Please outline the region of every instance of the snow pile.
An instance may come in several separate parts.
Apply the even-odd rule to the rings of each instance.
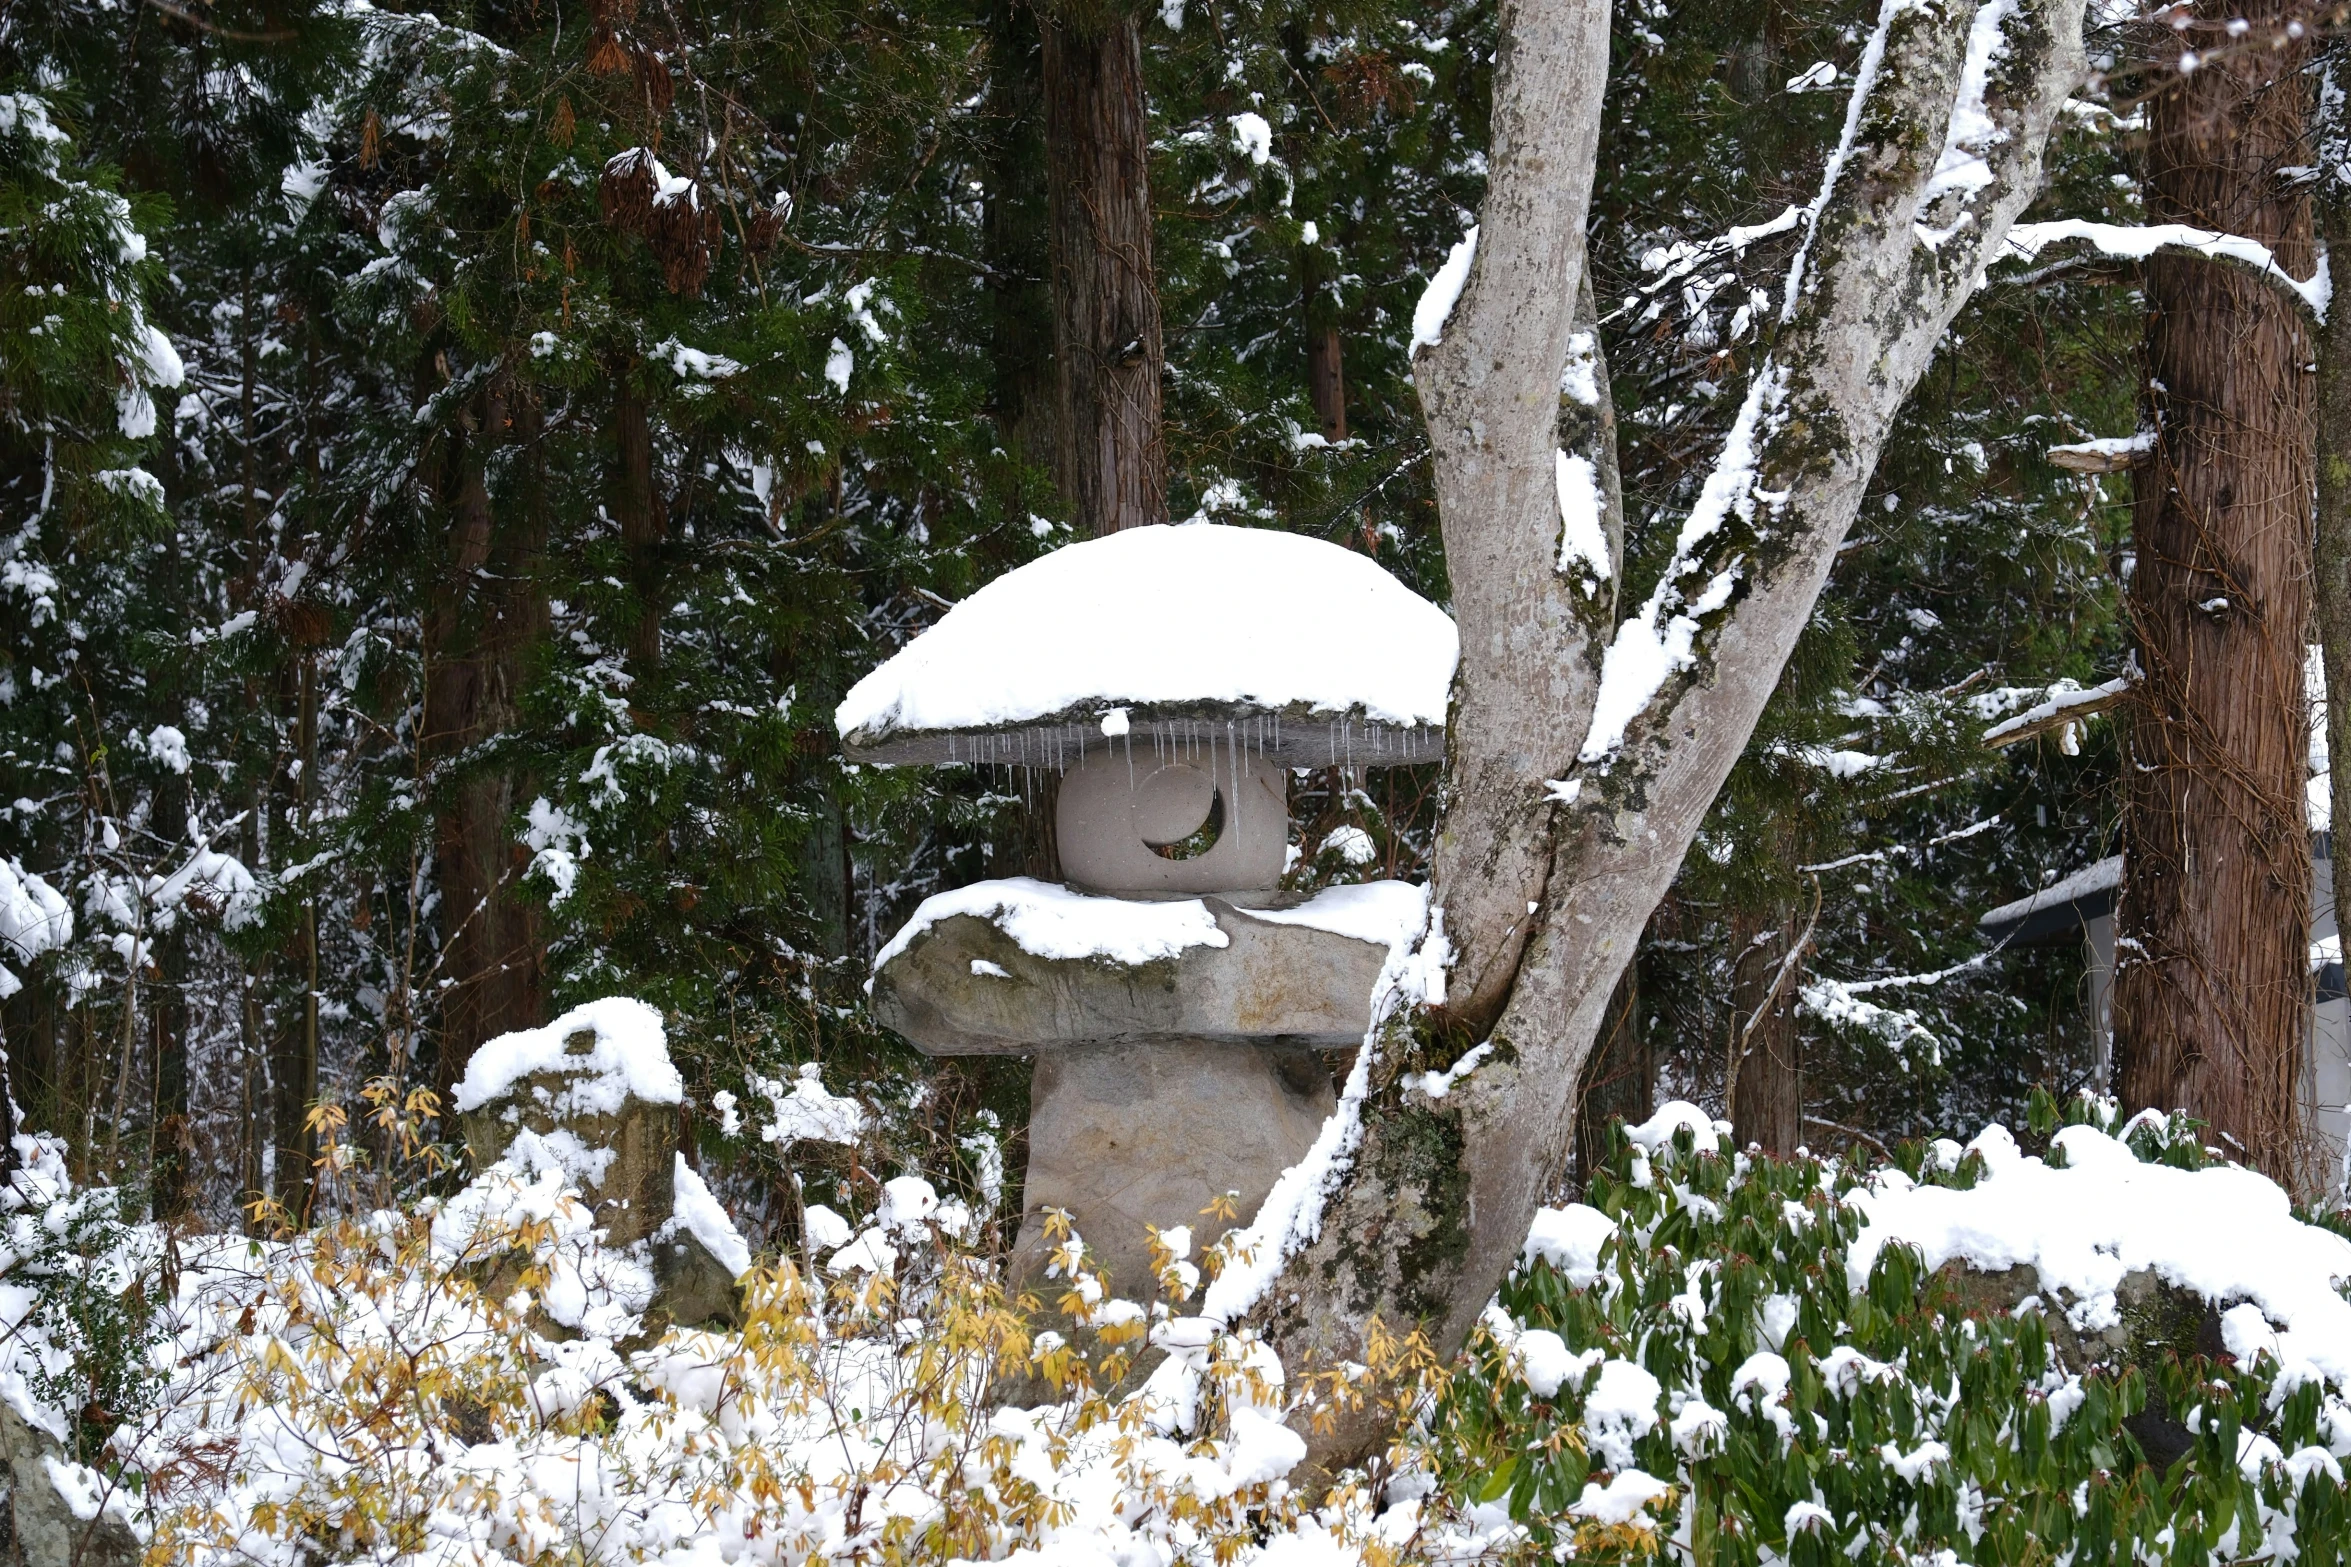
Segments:
[[[454,1109],[463,1114],[504,1098],[527,1077],[545,1075],[562,1079],[560,1086],[531,1085],[532,1101],[554,1117],[618,1113],[631,1096],[649,1104],[680,1104],[684,1085],[668,1054],[661,1016],[654,1007],[632,998],[607,997],[579,1006],[544,1027],[506,1034],[486,1042],[473,1055],[454,1095]],[[588,1035],[587,1049],[574,1051],[571,1041],[577,1035]]]
[[[1367,557],[1315,538],[1274,530],[1203,523],[1138,528],[1068,545],[990,582],[852,688],[835,713],[839,731],[853,748],[924,732],[990,730],[1120,706],[1227,704],[1268,712],[1303,711],[1405,726],[1442,725],[1458,647],[1453,622]]]

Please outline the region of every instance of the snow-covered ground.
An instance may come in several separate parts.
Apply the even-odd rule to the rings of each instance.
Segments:
[[[1500,1407],[1573,1431],[1581,1487],[1528,1514],[1448,1469],[1446,1398],[1434,1382],[1382,1483],[1351,1476],[1312,1505],[1292,1481],[1305,1452],[1294,1379],[1247,1327],[1221,1322],[1185,1235],[1169,1234],[1160,1303],[1109,1301],[1070,1238],[1065,1330],[1041,1333],[1006,1305],[967,1210],[912,1173],[890,1180],[857,1222],[812,1208],[804,1250],[741,1273],[749,1307],[741,1331],[648,1330],[649,1252],[605,1245],[566,1167],[529,1137],[451,1198],[270,1242],[223,1235],[179,1240],[148,1363],[159,1382],[150,1410],[114,1431],[97,1469],[55,1459],[53,1480],[78,1508],[113,1510],[177,1562],[412,1563],[933,1561],[1347,1563],[1501,1555],[1538,1533],[1570,1542],[1689,1536],[1693,1475],[1757,1431],[1795,1451],[1814,1438],[1789,1413],[1868,1388],[1907,1389],[1910,1428],[1867,1462],[1924,1494],[1947,1481],[1966,1403],[1915,1365],[1863,1351],[1882,1258],[1911,1247],[1916,1266],[2036,1267],[2041,1289],[2013,1314],[2060,1313],[2082,1334],[2114,1325],[2125,1276],[2144,1272],[2213,1303],[2230,1353],[2287,1410],[2319,1435],[2290,1448],[2248,1428],[2239,1462],[2285,1501],[2250,1504],[2246,1554],[2284,1559],[2295,1539],[2294,1485],[2334,1486],[2351,1445],[2351,1240],[2294,1218],[2277,1186],[2235,1167],[2181,1168],[2143,1156],[2153,1124],[2068,1126],[2031,1158],[2002,1127],[1928,1150],[1919,1173],[1753,1164],[1696,1108],[1675,1103],[1638,1128],[1600,1207],[1544,1208],[1460,1376],[1486,1375]],[[163,1242],[147,1225],[106,1225],[94,1261],[75,1262],[69,1240],[108,1198],[72,1190],[51,1146],[28,1138],[7,1223],[0,1394],[26,1422],[71,1441],[76,1327],[56,1312],[59,1278],[155,1278]],[[1892,1546],[1925,1525],[1851,1516],[1826,1489],[1778,1507],[1768,1562],[1804,1530]],[[1757,1292],[1716,1232],[1743,1212],[1763,1216],[1781,1282]],[[2085,1396],[2085,1371],[2050,1363],[2010,1392],[2063,1425]],[[751,1261],[699,1181],[681,1188],[681,1218],[736,1267]],[[989,1407],[988,1378],[1018,1365],[1053,1378],[1065,1396],[1033,1407]],[[626,1004],[604,1003],[631,1048],[611,1051],[613,1073],[668,1084]],[[1115,1398],[1093,1390],[1149,1344],[1167,1355],[1138,1391]],[[1705,1346],[1753,1344],[1722,1388]],[[547,1053],[522,1041],[499,1060],[526,1072]],[[1979,1513],[1999,1499],[1972,1479]]]

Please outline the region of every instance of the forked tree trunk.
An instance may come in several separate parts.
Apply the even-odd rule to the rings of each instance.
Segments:
[[[1923,200],[1945,142],[1978,7],[1960,0],[1886,6],[1858,107],[1805,232],[1783,317],[1750,386],[1729,457],[1718,463],[1655,600],[1620,636],[1675,651],[1659,684],[1631,678],[1644,661],[1620,657],[1594,734],[1612,615],[1559,561],[1559,392],[1578,291],[1606,56],[1605,0],[1519,0],[1503,5],[1487,191],[1475,264],[1438,344],[1415,357],[1462,647],[1431,896],[1453,955],[1447,1010],[1396,1018],[1372,1041],[1371,1080],[1346,1172],[1307,1218],[1256,1238],[1286,1261],[1252,1302],[1292,1375],[1367,1361],[1372,1322],[1423,1329],[1440,1352],[1460,1343],[1521,1247],[1535,1207],[1555,1193],[1570,1142],[1577,1079],[1633,947],[1745,742],[1820,594],[1893,419],[2019,211],[2037,193],[2047,133],[2081,73],[2081,0],[2023,0],[2005,20],[1983,108],[1998,132],[1979,147],[1985,181]],[[1360,1457],[1385,1434],[1381,1411],[1302,1407],[1292,1416],[1316,1463]],[[1494,1048],[1438,1102],[1402,1085],[1404,1068],[1447,1063],[1481,1037]],[[1219,1278],[1208,1309],[1237,1312],[1240,1287]]]
[[[456,767],[436,827],[435,857],[442,939],[441,977],[453,982],[439,994],[441,1021],[435,1080],[444,1102],[476,1047],[499,1034],[541,1023],[545,1009],[544,939],[537,905],[519,885],[520,853],[511,829],[522,800],[520,782],[510,762],[464,758],[467,751],[514,728],[531,644],[544,633],[546,609],[537,577],[544,513],[535,495],[495,508],[486,481],[487,451],[511,420],[529,472],[538,414],[528,388],[510,391],[501,383],[480,398],[451,443],[447,534],[441,584],[425,627],[429,672],[425,744],[437,767]]]
[[[2125,878],[2114,993],[2116,1080],[2126,1107],[2188,1108],[2241,1156],[2296,1189],[2313,1180],[2301,1089],[2312,986],[2307,956],[2312,864],[2304,802],[2308,745],[2303,676],[2309,618],[2313,414],[2310,337],[2302,313],[2277,290],[2239,269],[2165,254],[2148,262],[2147,379],[2156,443],[2153,461],[2134,470],[2133,569],[2127,592],[2142,679],[2135,685],[2124,777]],[[2149,107],[2148,216],[2257,239],[2295,276],[2309,276],[2315,261],[2308,187],[2280,171],[2309,164],[2306,47],[2282,37],[2284,6],[2254,20],[2253,47],[2233,46],[2225,28],[2245,7],[2207,1],[2194,25],[2162,46],[2198,50],[2204,63],[2174,79]]]
[[[1047,137],[1052,285],[1059,380],[1059,432],[1062,489],[1080,529],[1098,535],[1165,520],[1165,473],[1161,430],[1163,353],[1159,303],[1154,283],[1152,219],[1148,177],[1148,128],[1141,72],[1140,27],[1134,16],[1087,3],[1040,16]]]

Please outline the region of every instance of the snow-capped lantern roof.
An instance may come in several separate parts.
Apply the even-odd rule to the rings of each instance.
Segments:
[[[1147,526],[1069,545],[989,582],[856,685],[837,709],[836,721],[851,759],[894,763],[988,762],[1062,767],[1109,740],[1231,744],[1292,764],[1417,762],[1437,757],[1459,641],[1452,619],[1366,556],[1313,537],[1280,531],[1202,523]]]

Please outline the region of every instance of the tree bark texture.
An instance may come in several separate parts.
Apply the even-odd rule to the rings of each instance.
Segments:
[[[2153,461],[2134,470],[2133,569],[2127,592],[2141,675],[2131,704],[2123,815],[2126,862],[2114,997],[2117,1086],[2127,1107],[2184,1108],[2207,1122],[2224,1145],[2296,1190],[2313,1189],[2302,1083],[2311,991],[2308,950],[2311,862],[2304,800],[2308,749],[2303,670],[2310,615],[2313,389],[2306,371],[2313,349],[2303,312],[2254,277],[2197,259],[2157,255],[2147,263],[2147,393],[2157,438]],[[2203,51],[2203,65],[2174,79],[2149,105],[2148,216],[2257,239],[2294,275],[2307,277],[2316,262],[2308,187],[2283,172],[2311,161],[2304,47],[2231,49],[2225,27],[2243,6],[2203,3],[2196,24],[2162,46]]]
[[[1337,443],[1347,439],[1342,333],[1327,264],[1317,246],[1301,245],[1299,255],[1301,298],[1301,323],[1306,343],[1306,375],[1309,399],[1315,412],[1318,431],[1326,441]]]
[[[530,646],[544,634],[547,612],[536,574],[543,543],[542,509],[530,494],[494,509],[488,483],[488,452],[511,423],[528,472],[537,431],[537,409],[530,390],[498,386],[480,396],[448,442],[449,493],[442,584],[424,627],[429,671],[425,741],[428,757],[444,779],[434,852],[441,925],[441,977],[454,982],[443,990],[435,1082],[444,1102],[475,1048],[491,1037],[545,1020],[544,940],[539,910],[519,885],[522,853],[510,830],[524,790],[511,764],[497,756],[494,740],[514,728]]]
[[[1054,300],[1048,251],[1050,226],[1040,38],[1036,12],[1015,0],[994,0],[987,11],[991,61],[987,105],[990,122],[982,241],[990,312],[991,412],[1007,449],[1027,464],[1052,472],[1059,462]]]
[[[1809,928],[1796,909],[1784,905],[1762,911],[1735,909],[1730,924],[1733,978],[1725,1095],[1737,1146],[1759,1146],[1772,1155],[1787,1157],[1803,1144],[1804,1093],[1801,1042],[1795,989],[1803,958],[1796,945],[1809,940]]]
[[[1638,1124],[1654,1112],[1656,1063],[1642,1024],[1637,963],[1627,965],[1610,1002],[1604,1027],[1582,1069],[1576,1096],[1574,1186],[1581,1192],[1608,1156],[1608,1127],[1617,1120]]]
[[[1147,123],[1141,69],[1140,25],[1132,15],[1041,15],[1050,216],[1050,263],[1058,368],[1061,486],[1080,528],[1097,535],[1166,520],[1162,408],[1162,331],[1153,271]]]
[[[1596,0],[1518,0],[1502,9],[1488,186],[1474,266],[1439,343],[1415,357],[1463,652],[1448,736],[1448,789],[1435,852],[1432,898],[1455,956],[1444,1014],[1398,1017],[1383,1028],[1352,1164],[1322,1208],[1317,1236],[1290,1254],[1261,1306],[1271,1341],[1294,1372],[1364,1359],[1369,1324],[1420,1325],[1440,1352],[1460,1343],[1521,1247],[1533,1210],[1557,1190],[1571,1140],[1577,1082],[1629,956],[1748,736],[1819,596],[1895,416],[2016,216],[2037,192],[2048,131],[2081,73],[2081,0],[2025,0],[2005,22],[1985,104],[2001,134],[1981,148],[1990,183],[1924,200],[1943,148],[1977,7],[1959,0],[1887,8],[1882,56],[1804,235],[1784,315],[1751,383],[1739,443],[1749,461],[1722,461],[1650,607],[1621,636],[1659,635],[1678,616],[1691,648],[1658,689],[1641,694],[1620,742],[1583,761],[1613,617],[1558,562],[1555,450],[1605,67],[1606,6]],[[1294,1416],[1316,1463],[1349,1462],[1382,1440],[1385,1419],[1370,1408]],[[1439,1102],[1401,1085],[1405,1068],[1448,1063],[1481,1034],[1494,1049]]]

